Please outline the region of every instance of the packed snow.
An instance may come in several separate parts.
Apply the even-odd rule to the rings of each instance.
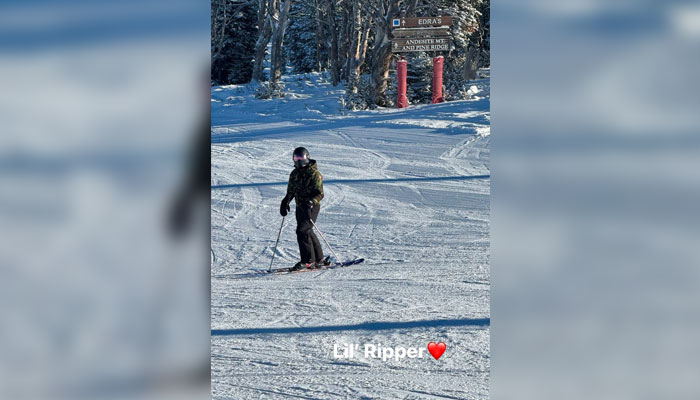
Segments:
[[[287,95],[284,99],[257,100],[250,85],[212,87],[212,189],[211,212],[212,255],[211,348],[213,399],[289,398],[318,399],[432,398],[469,399],[488,398],[490,362],[489,337],[490,316],[489,217],[490,208],[489,133],[489,79],[474,81],[473,99],[439,104],[412,105],[405,109],[381,109],[354,112],[341,109],[342,87],[332,87],[322,73],[285,77]],[[292,167],[291,152],[298,146],[307,147],[323,175],[325,196],[317,225],[342,260],[363,256],[367,261],[351,267],[282,275],[250,276],[251,269],[268,269],[282,218],[278,211]],[[293,210],[285,219],[273,266],[291,267],[299,258]],[[445,342],[446,352],[437,360],[425,349],[429,342]],[[322,240],[325,254],[332,253]],[[348,348],[357,349],[349,357]]]

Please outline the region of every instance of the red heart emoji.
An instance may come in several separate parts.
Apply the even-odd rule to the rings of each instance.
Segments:
[[[440,358],[442,356],[446,349],[446,344],[443,342],[436,343],[434,342],[430,342],[427,346],[428,349],[431,354],[436,360]]]

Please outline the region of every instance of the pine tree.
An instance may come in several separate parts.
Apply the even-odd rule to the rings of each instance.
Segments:
[[[302,0],[292,4],[291,17],[291,22],[286,32],[285,45],[285,53],[294,73],[306,73],[314,71],[319,71],[327,65],[326,61],[328,57],[327,51],[323,42],[324,38],[323,17],[318,0]]]
[[[410,53],[406,54],[407,64],[407,97],[410,104],[429,103],[432,101],[432,92],[433,58],[424,52],[419,53]]]
[[[252,64],[253,50],[257,33],[256,19],[257,15],[257,2],[253,0],[212,0],[212,20],[211,43],[212,49],[211,72],[212,81],[217,84],[236,84],[250,82],[252,75]]]

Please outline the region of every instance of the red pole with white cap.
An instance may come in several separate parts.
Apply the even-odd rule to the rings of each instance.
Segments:
[[[398,89],[397,108],[407,108],[407,95],[406,97],[407,86],[406,82],[407,78],[407,61],[403,55],[397,63]]]
[[[440,103],[444,101],[443,96],[442,88],[443,84],[443,56],[433,57],[433,70],[432,93],[432,104]]]

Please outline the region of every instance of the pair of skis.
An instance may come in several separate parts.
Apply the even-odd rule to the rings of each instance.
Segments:
[[[254,269],[253,271],[258,274],[264,275],[273,274],[286,274],[308,272],[320,271],[345,267],[346,267],[364,262],[364,258],[359,258],[355,259],[349,260],[343,262],[339,262],[333,263],[329,265],[316,267],[312,268],[308,268],[294,269],[291,267],[268,269]]]

